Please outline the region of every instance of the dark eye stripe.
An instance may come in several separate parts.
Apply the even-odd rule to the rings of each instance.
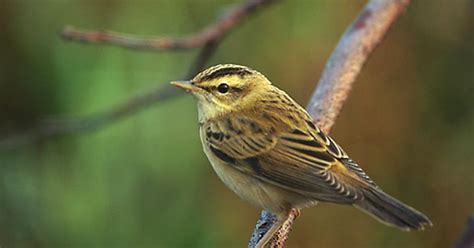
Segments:
[[[240,92],[244,89],[237,87],[231,87],[231,91],[238,92]]]
[[[216,87],[201,86],[198,85],[198,87],[205,90],[209,92],[214,88]]]
[[[199,87],[202,89],[203,89],[209,92],[218,90],[216,86],[204,86],[196,85]],[[230,87],[229,92],[239,92],[243,91],[243,89],[238,87]]]

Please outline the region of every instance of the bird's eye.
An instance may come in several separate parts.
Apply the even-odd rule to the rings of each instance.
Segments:
[[[229,85],[225,83],[222,83],[218,85],[217,89],[219,92],[223,94],[228,92],[229,90]]]

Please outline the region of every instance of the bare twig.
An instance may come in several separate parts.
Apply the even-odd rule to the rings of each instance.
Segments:
[[[207,43],[216,41],[222,38],[232,29],[242,22],[248,16],[256,11],[260,7],[267,5],[277,0],[250,0],[245,3],[237,6],[233,8],[225,14],[214,23],[208,26],[199,32],[181,37],[139,37],[128,34],[123,34],[111,31],[88,31],[80,30],[70,26],[65,28],[61,34],[64,39],[72,41],[100,44],[114,45],[131,49],[144,50],[161,50],[184,49],[198,48]]]
[[[167,100],[184,92],[170,86],[166,83],[142,94],[137,96],[109,110],[83,117],[71,118],[52,119],[41,121],[35,127],[25,131],[0,138],[0,149],[8,149],[17,147],[24,144],[42,140],[48,138],[67,134],[84,132],[96,130],[139,112],[161,101]],[[182,47],[185,48],[194,48],[202,47],[199,54],[191,65],[183,79],[189,79],[201,71],[214,53],[218,45],[222,38],[241,22],[248,15],[255,12],[259,7],[266,6],[276,0],[249,0],[239,6],[234,7],[221,19],[217,22],[198,34],[179,39],[165,38],[178,41],[182,39],[201,39],[200,43],[196,43],[195,47]],[[118,44],[111,40],[89,40],[91,33],[87,33],[75,32],[77,41],[84,34],[85,40],[95,43],[103,43]],[[152,48],[148,46],[138,46],[143,49]],[[206,39],[198,37],[208,37]],[[134,41],[140,41],[140,38]],[[125,40],[129,38],[123,37]],[[131,48],[132,46],[124,46]]]
[[[474,217],[469,217],[466,224],[467,224],[466,228],[461,238],[457,243],[455,247],[456,248],[473,248],[474,246]]]
[[[368,57],[379,43],[400,14],[406,9],[411,0],[370,0],[350,27],[346,30],[328,61],[317,87],[307,107],[308,112],[313,116],[315,122],[321,129],[327,133],[329,132],[341,110],[361,69]],[[275,216],[265,211],[262,211],[249,243],[249,247],[255,247],[259,240],[270,228],[275,220]],[[268,245],[270,247],[284,247],[293,223],[296,217],[294,210],[285,224],[278,232]]]
[[[25,144],[42,140],[46,138],[63,135],[71,133],[78,133],[92,131],[117,121],[137,112],[145,109],[154,103],[168,99],[181,93],[167,84],[158,86],[158,87],[142,95],[139,95],[119,105],[112,109],[99,113],[94,114],[84,117],[72,118],[50,119],[41,121],[37,126],[27,131],[10,135],[4,138],[0,139],[0,149],[14,148],[19,146]]]
[[[166,100],[183,93],[183,91],[170,86],[167,82],[155,88],[140,95],[138,95],[119,105],[109,110],[83,117],[73,118],[50,119],[41,121],[36,127],[22,133],[14,134],[0,140],[0,149],[13,148],[23,144],[29,143],[41,140],[46,138],[63,135],[71,133],[77,133],[91,131],[98,129],[126,117],[143,110],[157,102]],[[190,69],[184,78],[190,78],[204,68],[207,62],[214,52],[217,46],[217,42],[210,42],[203,47],[193,63],[191,64]]]

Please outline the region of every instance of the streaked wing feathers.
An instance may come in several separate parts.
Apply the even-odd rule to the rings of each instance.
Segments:
[[[260,163],[260,169],[259,174],[269,180],[276,182],[288,189],[306,194],[312,194],[315,199],[334,202],[352,202],[360,196],[353,184],[354,179],[345,173],[345,168],[338,159],[328,152],[327,147],[307,133],[298,129],[292,131],[280,134],[279,141],[273,149],[257,157]]]
[[[330,137],[326,135],[317,127],[310,121],[306,121],[310,130],[311,135],[316,139],[320,140],[327,148],[330,153],[339,160],[349,169],[356,174],[362,179],[373,186],[378,187],[374,182],[362,169],[356,162],[349,158],[342,148]]]
[[[357,189],[360,185],[374,184],[364,173],[331,138],[327,136],[313,125],[291,130],[276,132],[274,128],[264,128],[251,119],[241,118],[237,120],[222,120],[211,123],[205,127],[206,133],[206,140],[212,152],[222,160],[229,163],[237,169],[254,177],[294,192],[312,196],[317,200],[344,203],[350,203],[361,197],[360,193]]]
[[[255,156],[270,150],[277,142],[276,137],[272,134],[272,130],[265,129],[252,120],[247,118],[241,118],[233,119],[229,118],[212,122],[208,122],[204,129],[206,142],[212,147],[235,159],[243,159]]]

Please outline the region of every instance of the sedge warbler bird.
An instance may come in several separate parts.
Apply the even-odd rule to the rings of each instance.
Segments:
[[[432,223],[425,215],[390,196],[381,190],[357,164],[334,141],[317,127],[309,114],[283,91],[272,85],[270,81],[262,74],[245,66],[227,64],[214,66],[200,73],[191,80],[171,83],[193,94],[197,99],[200,136],[204,151],[218,176],[230,189],[243,199],[262,209],[269,211],[277,216],[277,221],[256,246],[263,248],[285,220],[292,208],[299,209],[314,205],[318,202],[329,202],[354,206],[386,224],[405,230],[419,230]]]

